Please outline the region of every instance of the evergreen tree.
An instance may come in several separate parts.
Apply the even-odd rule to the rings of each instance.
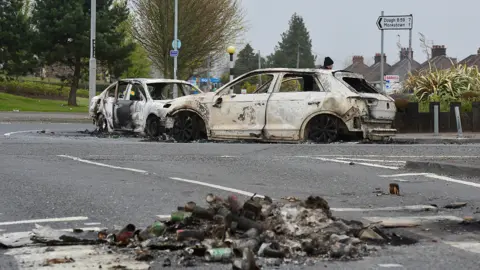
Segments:
[[[259,56],[258,53],[254,53],[254,50],[248,42],[247,45],[238,53],[238,57],[236,61],[235,60],[234,72],[235,76],[238,76],[248,72],[251,71],[258,69],[258,60]],[[261,58],[261,67],[265,69],[266,62],[265,58]]]
[[[28,14],[24,13],[28,8],[28,1],[22,0],[2,0],[0,3],[0,74],[7,76],[13,76],[24,75],[33,69],[35,62],[34,56],[31,52],[31,42],[32,32],[30,27]]]
[[[43,0],[35,2],[32,14],[32,20],[37,36],[34,48],[45,64],[50,65],[55,63],[70,67],[73,72],[68,79],[71,86],[68,101],[69,105],[76,106],[76,92],[78,88],[82,72],[87,70],[90,51],[90,15],[91,1],[83,0]],[[118,78],[129,66],[129,56],[134,48],[133,43],[124,44],[127,32],[118,30],[118,26],[128,19],[129,12],[126,1],[103,0],[97,2],[95,57],[98,61],[97,65],[101,64],[110,68],[110,74]]]
[[[310,36],[302,17],[295,13],[291,18],[289,25],[289,29],[281,35],[282,39],[275,48],[275,52],[271,56],[269,61],[273,67],[280,67],[293,68],[297,67],[297,52],[299,51],[300,55],[299,68],[315,68],[315,58],[312,53],[312,48]]]

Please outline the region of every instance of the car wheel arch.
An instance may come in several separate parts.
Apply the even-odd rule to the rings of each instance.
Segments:
[[[300,140],[304,140],[306,139],[305,132],[308,125],[312,119],[318,116],[323,115],[328,115],[333,116],[339,119],[340,120],[342,125],[346,126],[346,124],[342,118],[337,114],[335,112],[329,111],[321,111],[313,113],[312,114],[305,118],[305,119],[302,123],[299,136]]]

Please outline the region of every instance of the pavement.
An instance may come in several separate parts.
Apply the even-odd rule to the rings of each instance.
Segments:
[[[256,193],[279,199],[286,196],[304,198],[312,194],[321,196],[328,201],[335,216],[367,222],[415,222],[423,225],[417,227],[396,229],[400,234],[411,235],[420,241],[415,245],[378,248],[377,252],[359,261],[336,262],[326,261],[310,267],[285,266],[280,269],[393,269],[479,269],[478,254],[480,250],[480,226],[467,226],[459,223],[467,216],[477,217],[480,207],[479,191],[480,177],[457,177],[429,172],[423,168],[405,168],[407,162],[432,160],[474,162],[480,158],[480,144],[457,145],[445,144],[370,144],[340,143],[328,145],[302,144],[181,143],[149,142],[130,136],[99,138],[78,132],[94,127],[90,124],[1,123],[0,128],[0,179],[0,233],[6,236],[31,230],[38,224],[60,229],[77,227],[98,228],[133,223],[139,227],[149,225],[159,215],[167,215],[178,206],[188,201],[203,202],[205,194],[212,192],[223,197],[233,193],[245,198]],[[9,266],[0,269],[20,269],[20,262],[35,257],[31,251],[22,254],[6,250],[0,257],[0,262]],[[389,183],[398,183],[401,196],[388,195]],[[457,209],[448,209],[443,207],[454,202],[465,202],[467,206]],[[206,269],[232,269],[227,265],[210,265]],[[49,254],[42,253],[36,257],[43,258]],[[38,134],[38,130],[49,130]]]
[[[476,144],[480,143],[480,133],[465,132],[460,136],[456,133],[441,133],[437,135],[433,133],[400,133],[392,138],[393,143],[423,144],[472,144],[472,143]]]

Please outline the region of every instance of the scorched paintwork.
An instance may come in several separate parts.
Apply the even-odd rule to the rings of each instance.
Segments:
[[[316,69],[264,69],[250,72],[239,77],[213,93],[212,92],[184,97],[168,102],[167,129],[172,128],[176,117],[182,112],[194,113],[203,119],[208,139],[216,140],[235,139],[253,139],[267,141],[303,141],[307,139],[312,128],[313,119],[325,119],[319,115],[328,115],[330,119],[338,120],[338,132],[345,133],[362,133],[364,138],[376,140],[394,135],[396,131],[392,126],[396,111],[394,100],[386,95],[380,93],[365,81],[361,75],[345,71],[336,71]],[[258,87],[255,93],[240,94],[239,88],[243,87],[243,81],[248,80],[252,81],[258,74],[272,79]],[[291,80],[300,82],[292,85]],[[303,89],[298,89],[303,84]]]
[[[146,130],[149,118],[153,118],[158,119],[160,126],[164,126],[166,111],[164,105],[172,99],[153,100],[147,85],[156,84],[176,84],[180,86],[186,85],[199,92],[202,93],[198,88],[188,82],[179,80],[157,79],[125,79],[114,83],[109,86],[99,95],[94,97],[90,103],[89,112],[90,117],[92,117],[94,124],[100,127],[104,123],[100,123],[102,115],[106,122],[104,126],[105,131],[111,132],[115,130],[127,130],[143,134],[148,133]],[[139,87],[138,99],[132,100],[133,94],[133,87]],[[184,90],[183,95],[189,95],[188,91]],[[123,86],[125,89],[118,89]],[[178,91],[183,91],[179,87]]]

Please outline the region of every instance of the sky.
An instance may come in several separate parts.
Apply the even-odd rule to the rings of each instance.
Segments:
[[[317,63],[322,64],[324,56],[330,56],[335,62],[334,68],[344,68],[353,55],[363,55],[367,64],[372,64],[375,53],[381,53],[381,31],[376,27],[376,22],[382,11],[387,15],[406,15],[413,14],[412,46],[414,59],[421,63],[427,60],[419,39],[419,32],[424,34],[430,45],[445,45],[447,49],[447,55],[461,60],[472,54],[476,54],[480,46],[480,34],[479,28],[480,0],[406,0],[399,1],[385,0],[352,0],[334,1],[312,0],[242,0],[242,4],[245,10],[247,31],[244,38],[237,42],[240,51],[242,44],[249,42],[255,50],[259,50],[263,56],[271,53],[280,40],[280,35],[288,29],[288,23],[291,17],[295,12],[303,18],[312,40],[312,52],[317,55]],[[397,44],[400,40],[402,47],[408,47],[409,37],[409,30],[401,31],[384,31],[384,50],[389,64],[394,64],[399,58],[399,50]]]

